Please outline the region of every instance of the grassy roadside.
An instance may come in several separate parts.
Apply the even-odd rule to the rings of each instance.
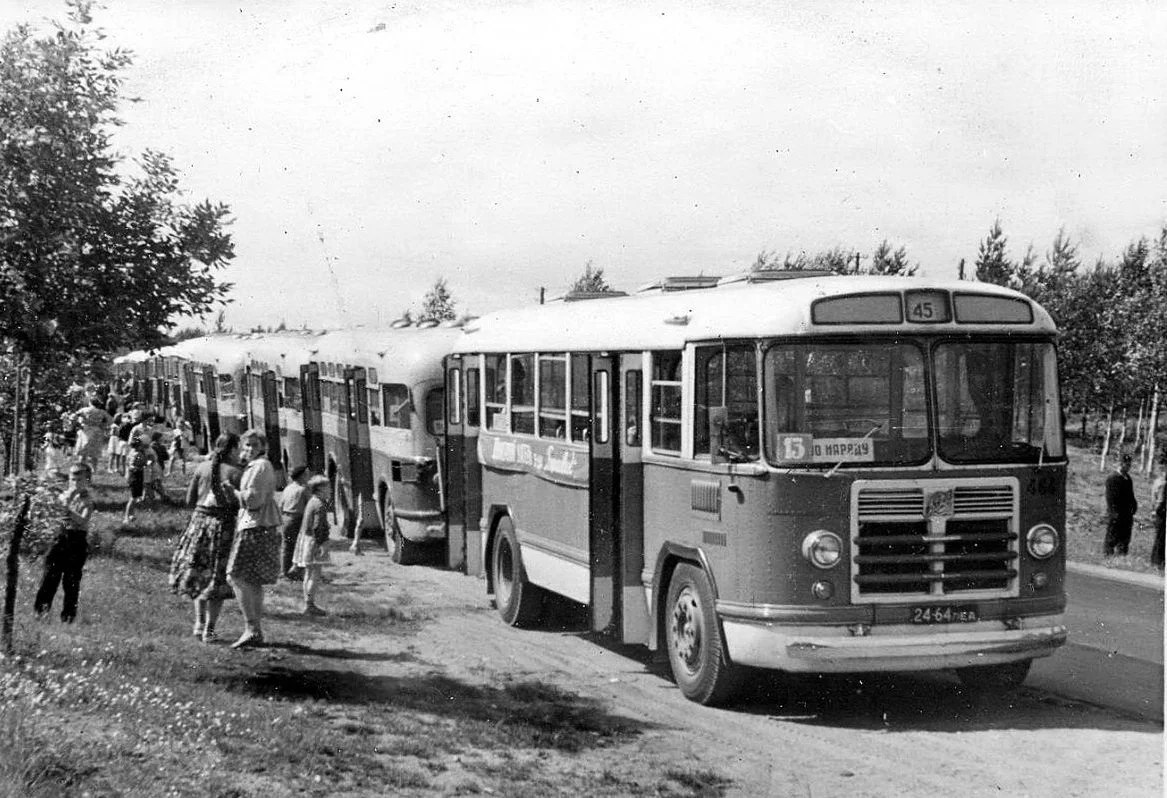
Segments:
[[[232,652],[225,645],[205,646],[190,636],[190,605],[167,591],[166,574],[175,541],[188,517],[186,510],[165,507],[141,510],[133,530],[118,525],[125,494],[120,479],[97,475],[98,530],[104,544],[87,565],[78,624],[66,626],[30,613],[40,567],[23,568],[17,619],[18,657],[0,662],[0,796],[97,796],[468,795],[547,796],[552,795],[719,796],[732,784],[724,775],[654,760],[650,768],[634,755],[646,728],[602,703],[549,684],[491,676],[472,684],[414,662],[409,643],[431,617],[431,610],[404,596],[357,589],[330,598],[331,615],[324,624],[294,614],[297,586],[283,583],[271,592],[269,611],[292,640],[258,652]],[[1151,526],[1145,510],[1138,516],[1130,556],[1104,561],[1101,555],[1103,473],[1088,452],[1072,449],[1068,496],[1067,548],[1070,559],[1148,572]],[[239,614],[231,601],[225,611],[224,632],[235,630]],[[1140,502],[1149,497],[1150,479],[1134,475]],[[169,494],[180,496],[183,478],[168,479]]]
[[[520,796],[576,795],[719,796],[731,782],[716,773],[663,764],[646,772],[620,750],[636,743],[643,727],[597,701],[548,684],[491,677],[484,683],[466,683],[435,669],[410,668],[410,642],[431,616],[406,595],[390,597],[356,589],[331,598],[327,623],[302,618],[294,611],[298,585],[283,583],[270,592],[269,612],[290,641],[252,652],[233,652],[225,645],[205,646],[190,635],[190,604],[172,595],[165,585],[170,553],[189,514],[178,508],[140,510],[134,530],[118,528],[124,490],[113,476],[97,475],[98,528],[105,543],[87,564],[78,623],[65,626],[54,618],[36,619],[30,610],[40,566],[22,568],[16,633],[18,656],[0,662],[0,796],[115,796],[452,795],[481,794]],[[239,613],[229,601],[222,626],[234,631]],[[180,495],[181,477],[168,482],[171,495]]]
[[[1163,573],[1149,563],[1154,531],[1151,510],[1151,489],[1154,476],[1131,472],[1139,510],[1136,516],[1128,555],[1121,557],[1103,557],[1102,550],[1105,528],[1105,481],[1116,465],[1115,456],[1109,457],[1106,471],[1098,471],[1098,454],[1087,449],[1070,445],[1069,450],[1070,464],[1067,482],[1067,557],[1068,561],[1092,564],[1115,569],[1147,573]]]

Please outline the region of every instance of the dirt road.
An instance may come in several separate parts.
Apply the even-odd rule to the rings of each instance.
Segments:
[[[685,794],[760,796],[1099,796],[1162,796],[1163,735],[1161,726],[1025,688],[1007,699],[976,699],[963,692],[955,678],[947,674],[845,677],[758,677],[738,704],[725,710],[702,707],[685,700],[669,680],[666,666],[646,650],[613,645],[583,631],[582,615],[570,605],[556,606],[548,629],[522,632],[503,625],[490,605],[481,580],[433,568],[396,566],[380,552],[358,557],[336,553],[328,591],[338,603],[348,591],[382,596],[415,609],[422,619],[415,633],[405,637],[320,628],[321,639],[355,651],[343,664],[371,677],[441,676],[447,683],[483,686],[539,681],[591,700],[638,732],[614,743],[575,752],[560,759],[536,752],[541,769],[564,767],[565,780],[555,786],[563,794],[589,794],[581,770],[599,780],[648,774],[700,774],[703,787]],[[457,792],[458,764],[454,762],[430,787],[435,794]],[[273,596],[276,611],[291,598]],[[435,702],[454,698],[434,695]]]

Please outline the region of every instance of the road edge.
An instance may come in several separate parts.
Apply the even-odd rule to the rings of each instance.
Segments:
[[[1164,574],[1150,574],[1135,572],[1076,562],[1066,562],[1066,571],[1080,573],[1101,578],[1106,578],[1155,590],[1164,593]]]

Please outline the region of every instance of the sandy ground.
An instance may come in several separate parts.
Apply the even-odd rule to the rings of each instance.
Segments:
[[[540,768],[565,768],[562,794],[579,794],[579,771],[652,774],[678,770],[717,772],[729,783],[711,794],[750,796],[1100,796],[1162,796],[1163,727],[1027,687],[1007,698],[977,699],[963,692],[955,678],[946,673],[833,677],[758,675],[737,705],[722,709],[704,708],[685,700],[669,679],[665,663],[645,649],[621,646],[586,632],[581,613],[572,605],[555,606],[547,629],[522,631],[505,626],[494,612],[482,580],[427,566],[395,566],[385,554],[371,549],[361,558],[337,551],[326,591],[336,597],[351,589],[381,594],[424,611],[425,619],[417,633],[404,637],[330,630],[326,622],[312,628],[317,641],[379,656],[346,658],[343,666],[373,677],[405,678],[429,673],[476,686],[538,680],[593,699],[642,730],[631,741],[540,760]],[[448,793],[458,776],[456,766],[431,787],[435,794]],[[290,593],[271,598],[274,611],[291,608]]]

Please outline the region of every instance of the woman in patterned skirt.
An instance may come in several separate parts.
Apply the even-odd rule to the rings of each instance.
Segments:
[[[274,468],[267,458],[267,438],[260,430],[250,429],[241,436],[242,455],[246,465],[237,490],[228,483],[222,483],[225,491],[236,498],[239,504],[235,535],[227,568],[228,580],[235,590],[245,621],[244,633],[231,647],[242,648],[262,645],[263,585],[277,582],[280,563],[280,539],[277,528],[281,520],[281,514],[275,499],[276,489],[276,476]]]
[[[241,471],[235,460],[239,439],[234,433],[225,433],[218,438],[211,458],[196,469],[188,487],[185,505],[195,507],[190,522],[180,539],[172,561],[169,580],[172,591],[193,599],[195,614],[193,634],[208,644],[216,639],[215,627],[224,600],[235,596],[227,580],[227,562],[232,548],[236,508],[234,499],[226,495],[221,483],[239,485]]]

